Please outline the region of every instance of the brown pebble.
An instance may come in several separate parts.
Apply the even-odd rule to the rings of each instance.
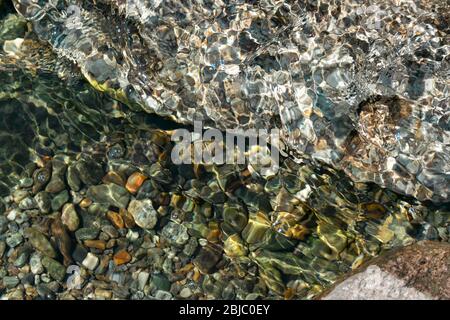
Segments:
[[[131,256],[126,250],[121,250],[115,254],[113,258],[114,262],[117,266],[130,262],[132,257]]]
[[[139,172],[134,172],[128,179],[126,185],[126,189],[131,193],[136,193],[142,185],[143,183],[147,178],[147,177]]]
[[[125,185],[125,179],[119,173],[112,171],[110,171],[103,177],[102,182],[105,184],[113,183],[118,185],[123,186]]]
[[[120,209],[120,211],[119,212],[122,218],[126,228],[132,228],[135,226],[135,222],[133,216],[125,209]]]
[[[106,249],[106,245],[105,241],[101,240],[85,240],[84,243],[84,245],[90,248],[95,248],[103,251]]]
[[[84,198],[80,203],[79,205],[81,208],[85,208],[89,207],[92,203],[92,200],[88,198]]]
[[[113,211],[108,211],[106,215],[106,216],[111,223],[117,228],[120,229],[124,228],[124,221],[121,215],[120,214]]]

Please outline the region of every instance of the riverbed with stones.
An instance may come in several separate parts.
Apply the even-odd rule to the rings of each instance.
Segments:
[[[314,299],[339,279],[372,258],[392,249],[424,240],[450,242],[450,205],[434,198],[421,199],[381,184],[368,181],[357,181],[342,168],[282,155],[277,173],[269,174],[258,165],[174,164],[171,159],[173,130],[190,127],[189,123],[155,115],[135,107],[133,103],[95,85],[79,71],[83,66],[58,59],[58,52],[38,37],[32,24],[14,10],[12,1],[0,1],[0,298],[6,299]],[[448,32],[448,20],[428,22],[444,33]],[[257,25],[263,38],[270,21]],[[445,177],[440,183],[444,194],[450,188]],[[448,91],[443,103],[448,110]],[[267,1],[275,6],[284,1]],[[440,141],[448,148],[446,137]],[[443,148],[443,157],[450,157]],[[315,1],[306,1],[311,7]]]

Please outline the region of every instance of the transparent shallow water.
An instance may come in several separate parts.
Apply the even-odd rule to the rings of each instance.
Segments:
[[[190,298],[230,299],[261,298],[311,299],[342,275],[383,251],[422,239],[449,241],[449,205],[445,202],[448,192],[448,90],[446,80],[448,69],[448,29],[445,18],[419,3],[416,9],[407,6],[394,16],[387,7],[379,29],[364,29],[370,21],[364,21],[346,10],[361,5],[355,2],[340,6],[340,13],[310,4],[298,7],[288,2],[233,2],[201,7],[168,7],[148,11],[105,4],[83,3],[81,20],[59,20],[69,6],[63,0],[60,7],[50,8],[28,34],[25,20],[11,10],[1,18],[0,39],[5,49],[0,54],[0,190],[3,200],[0,230],[1,278],[13,283],[2,287],[1,295],[12,298],[182,298],[190,291]],[[196,116],[221,130],[237,125],[244,127],[281,126],[285,133],[285,143],[295,155],[282,157],[278,174],[266,176],[250,165],[174,165],[170,158],[172,129],[190,126]],[[130,215],[130,206],[116,199],[125,197],[143,204],[150,200],[152,208],[145,209],[158,221],[151,228]],[[72,266],[78,267],[77,289],[69,290],[72,279],[66,272]],[[418,38],[398,34],[408,23],[413,26]],[[33,283],[16,283],[12,278],[34,277]],[[26,5],[18,10],[29,18],[29,9]],[[163,15],[174,30],[156,18]],[[36,271],[35,260],[39,260],[45,267]],[[359,14],[371,17],[371,8]],[[206,42],[195,49],[195,40]],[[414,163],[422,169],[413,173]],[[333,16],[339,16],[330,30]],[[147,113],[157,110],[161,117]],[[131,193],[130,185],[140,190]],[[387,49],[389,41],[397,45]],[[126,29],[129,39],[121,36]],[[138,171],[144,178],[135,178]]]

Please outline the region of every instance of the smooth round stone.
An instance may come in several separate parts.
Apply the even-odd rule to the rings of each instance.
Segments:
[[[153,207],[152,201],[147,199],[148,200],[132,200],[128,207],[128,212],[132,215],[134,219],[136,224],[142,228],[147,229],[153,229],[158,221],[158,216],[156,211]]]
[[[131,230],[128,230],[126,237],[126,238],[132,242],[133,242],[139,239],[139,232]]]
[[[34,184],[32,190],[34,194],[42,190],[50,180],[51,175],[51,171],[49,167],[47,165],[46,167],[36,170],[33,175]]]
[[[244,229],[247,224],[248,218],[247,214],[241,206],[235,205],[227,205],[226,203],[223,213],[223,218],[227,228],[232,231],[228,233],[239,233]]]
[[[49,289],[47,285],[43,284],[40,284],[36,286],[37,292],[41,298],[42,297],[44,299],[54,299],[54,293]]]
[[[169,242],[170,244],[180,246],[185,244],[189,239],[189,235],[186,227],[184,225],[174,222],[170,221],[164,227],[161,233],[161,236]]]
[[[73,232],[77,230],[79,226],[80,222],[79,218],[74,205],[70,203],[64,205],[62,212],[61,219],[62,223],[68,228],[68,230]]]
[[[66,186],[65,185],[64,181],[60,178],[58,177],[54,177],[56,178],[52,178],[51,180],[48,184],[45,189],[45,191],[53,194],[58,193],[64,190]]]
[[[45,255],[42,259],[42,264],[45,268],[50,276],[54,279],[58,281],[62,281],[65,277],[66,271],[65,267],[57,261],[53,259],[46,256]]]
[[[72,165],[68,167],[68,168],[66,176],[68,185],[70,189],[76,192],[77,192],[80,190],[81,186],[81,181],[79,177],[79,173],[75,165]]]
[[[126,188],[129,192],[134,194],[137,193],[140,188],[144,182],[147,178],[146,176],[139,172],[135,172],[129,177],[126,184]]]
[[[78,241],[91,240],[96,239],[100,231],[99,229],[92,227],[88,228],[82,228],[78,229],[75,233],[75,237],[76,237]]]
[[[44,272],[44,270],[43,266],[41,262],[41,256],[37,253],[33,253],[30,258],[30,268],[32,273],[36,275],[38,275]]]
[[[224,251],[227,256],[231,257],[235,257],[246,256],[248,253],[248,249],[245,245],[239,234],[235,234],[231,236],[230,236],[225,240],[224,245]]]
[[[49,193],[42,191],[35,195],[37,196],[33,197],[37,204],[37,206],[41,212],[41,213],[46,214],[50,212],[51,208],[51,201]]]
[[[190,289],[186,287],[181,290],[179,294],[181,298],[187,299],[188,298],[192,296],[192,292],[191,289]]]
[[[63,206],[63,205],[69,201],[69,194],[67,190],[64,190],[55,196],[51,202],[51,207],[53,211],[59,211]]]

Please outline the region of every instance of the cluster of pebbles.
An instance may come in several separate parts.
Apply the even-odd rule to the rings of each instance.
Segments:
[[[259,167],[250,165],[174,165],[170,157],[173,145],[169,131],[147,128],[140,130],[125,128],[125,132],[116,132],[89,146],[74,157],[63,153],[43,157],[27,167],[20,182],[4,200],[0,213],[0,295],[6,299],[295,299],[313,298],[342,275],[386,249],[412,243],[419,239],[449,241],[449,212],[442,209],[429,208],[420,203],[409,203],[394,194],[374,186],[354,184],[341,173],[330,170],[315,171],[314,167],[282,159],[280,171],[269,176],[262,175]]]

